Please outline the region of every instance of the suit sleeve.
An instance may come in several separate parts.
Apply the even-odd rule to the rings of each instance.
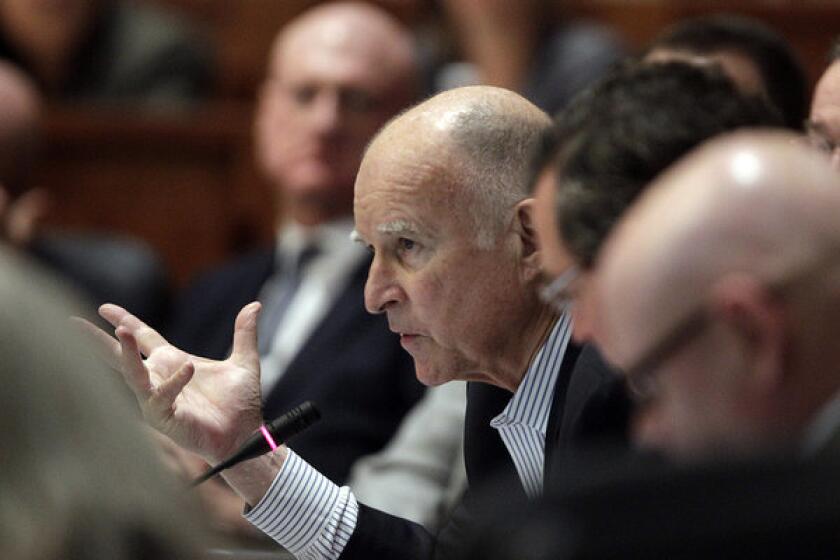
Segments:
[[[354,531],[340,557],[343,560],[361,560],[365,559],[390,560],[426,560],[432,557],[435,539],[432,534],[420,525],[360,504],[357,523]]]
[[[246,519],[301,560],[334,560],[338,558],[364,558],[421,560],[430,556],[434,539],[422,526],[358,504],[348,487],[338,487],[290,450],[289,456],[263,499],[245,514]]]

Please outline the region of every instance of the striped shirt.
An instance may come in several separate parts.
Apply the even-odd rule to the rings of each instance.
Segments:
[[[555,384],[571,333],[571,321],[569,315],[565,314],[555,324],[546,341],[536,354],[517,390],[504,410],[491,421],[491,426],[497,429],[513,461],[519,477],[529,498],[536,498],[542,493],[545,456],[545,444],[547,425],[552,404]]]
[[[301,560],[334,560],[339,557],[355,529],[359,508],[358,503],[348,486],[339,487],[321,474],[290,449],[288,456],[268,491],[258,504],[245,514],[246,519]],[[541,493],[545,435],[552,400],[554,384],[571,332],[570,318],[564,314],[553,327],[546,341],[537,353],[512,399],[503,412],[491,422],[498,429],[516,467],[521,481],[529,497]]]

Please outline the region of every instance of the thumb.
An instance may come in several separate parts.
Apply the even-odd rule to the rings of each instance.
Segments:
[[[261,304],[257,302],[252,302],[244,307],[239,313],[235,321],[231,359],[236,365],[252,371],[259,371],[259,355],[257,339],[257,327]]]

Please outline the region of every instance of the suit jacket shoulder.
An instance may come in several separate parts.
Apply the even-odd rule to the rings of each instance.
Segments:
[[[503,410],[513,395],[508,391],[482,383],[468,383],[465,429],[465,458],[469,487],[447,523],[435,537],[418,525],[362,505],[355,532],[341,558],[407,559],[411,560],[460,558],[466,543],[470,543],[476,520],[487,516],[489,512],[503,512],[512,503],[525,501],[525,494],[512,461],[497,431],[490,426],[490,421]],[[553,402],[547,429],[546,446],[546,488],[551,486],[556,468],[569,459],[573,443],[585,438],[588,428],[583,422],[598,424],[599,415],[609,413],[622,419],[622,414],[614,414],[608,398],[618,377],[603,361],[592,346],[580,346],[570,343],[562,361],[553,392]],[[612,420],[604,422],[604,430],[623,429],[623,423]],[[548,473],[551,462],[555,466]]]

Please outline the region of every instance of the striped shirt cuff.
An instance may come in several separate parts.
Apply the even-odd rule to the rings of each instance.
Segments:
[[[355,498],[348,487],[339,487],[290,450],[280,471],[262,500],[243,517],[301,560],[335,560],[340,556],[355,528],[359,507]]]

